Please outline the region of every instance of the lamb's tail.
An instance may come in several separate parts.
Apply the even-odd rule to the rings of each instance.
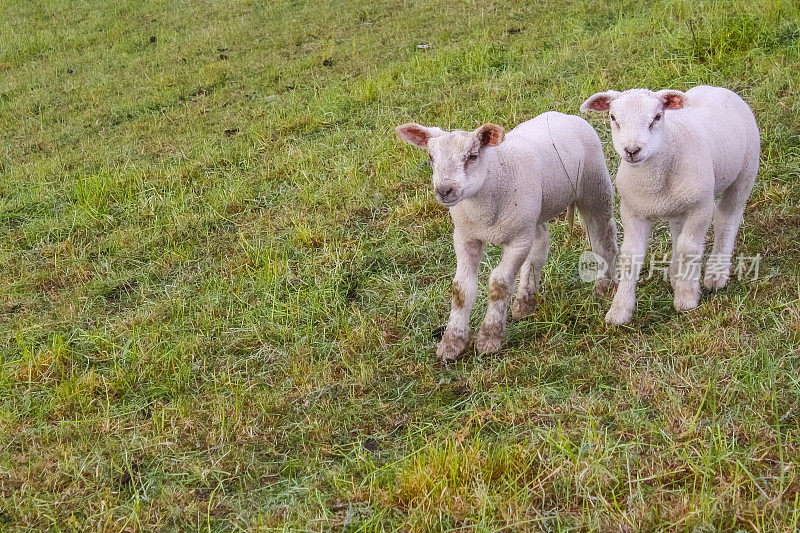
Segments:
[[[566,218],[569,225],[570,235],[572,234],[574,229],[575,215],[575,203],[573,202],[568,206],[566,214]]]
[[[572,243],[575,236],[574,228],[575,224],[575,202],[571,202],[567,208],[566,215],[566,219],[568,223],[569,229],[567,236],[566,246],[569,247]]]

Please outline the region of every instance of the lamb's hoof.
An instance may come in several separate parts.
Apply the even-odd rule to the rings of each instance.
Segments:
[[[595,283],[594,290],[596,294],[605,297],[613,295],[616,289],[617,285],[613,280],[605,278],[597,279]]]
[[[676,284],[676,289],[674,295],[674,307],[677,311],[682,312],[689,311],[698,307],[700,295],[699,284],[695,283],[691,286]]]
[[[467,333],[457,333],[446,331],[437,348],[437,357],[440,362],[447,365],[455,362],[465,349],[468,341],[468,337]]]
[[[491,324],[489,325],[483,324],[479,331],[475,343],[475,347],[478,354],[494,354],[500,351],[503,337],[504,329],[500,324]]]
[[[614,325],[624,325],[629,323],[632,318],[632,309],[612,304],[612,305],[606,315],[605,320],[608,323]]]
[[[689,297],[679,298],[676,295],[674,303],[676,312],[677,311],[680,313],[684,313],[693,309],[697,309],[700,304],[700,299],[698,298]]]
[[[516,297],[512,305],[511,314],[513,320],[519,320],[528,316],[534,313],[537,307],[538,299],[536,295],[526,295],[522,297]]]
[[[729,275],[706,275],[704,278],[703,284],[706,289],[712,292],[718,291],[726,286],[729,280]]]

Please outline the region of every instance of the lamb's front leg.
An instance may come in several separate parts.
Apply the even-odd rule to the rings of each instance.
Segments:
[[[676,270],[674,286],[674,308],[679,311],[687,311],[695,308],[699,305],[700,291],[700,270],[705,241],[705,235],[711,223],[713,204],[688,215],[683,224],[682,230],[675,244],[673,251],[673,260],[676,264]]]
[[[678,241],[682,231],[684,219],[674,219],[669,221],[673,251],[677,249]],[[674,253],[673,252],[669,268],[669,280],[674,293],[676,286],[677,276],[679,269],[679,262],[678,254]]]
[[[623,241],[619,256],[619,283],[611,306],[605,317],[606,322],[619,325],[630,323],[635,306],[635,296],[636,286],[640,270],[644,263],[647,241],[649,237],[651,226],[649,221],[637,217],[630,213],[623,204],[620,209],[621,220],[623,227]]]
[[[476,350],[480,353],[491,354],[499,351],[502,343],[507,319],[507,313],[517,274],[531,249],[531,241],[526,239],[504,245],[502,258],[499,264],[492,272],[489,279],[488,304],[487,312],[476,339]]]
[[[437,348],[437,357],[444,363],[450,363],[456,360],[466,347],[469,336],[469,320],[472,307],[474,303],[477,291],[477,276],[483,245],[481,241],[470,239],[465,239],[455,231],[454,236],[454,242],[457,259],[457,268],[452,287],[451,309],[448,323],[444,334]]]

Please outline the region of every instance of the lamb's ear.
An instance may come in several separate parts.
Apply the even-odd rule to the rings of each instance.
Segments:
[[[680,91],[674,90],[667,89],[656,92],[656,96],[660,101],[664,109],[676,110],[685,107],[687,100],[686,94]]]
[[[439,135],[444,132],[440,128],[430,127],[426,127],[416,123],[406,123],[396,127],[395,131],[400,138],[415,146],[426,149],[429,138]]]
[[[486,123],[481,126],[475,131],[480,141],[481,146],[496,146],[501,143],[504,138],[505,132],[504,127],[491,123]]]
[[[617,91],[611,90],[609,91],[596,93],[585,101],[583,103],[580,107],[580,111],[585,113],[590,110],[601,112],[605,112],[609,110],[610,104],[613,100],[617,98],[621,93]]]

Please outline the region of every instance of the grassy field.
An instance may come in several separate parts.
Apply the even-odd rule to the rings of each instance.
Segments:
[[[800,523],[800,6],[791,0],[713,1],[474,0],[113,2],[0,0],[0,530],[127,530],[738,531],[796,531]],[[449,216],[433,199],[425,153],[397,141],[391,128],[407,120],[466,130],[489,120],[509,127],[549,109],[572,113],[594,91],[636,87],[685,89],[703,82],[735,89],[752,105],[762,130],[762,165],[737,245],[737,253],[763,256],[758,281],[738,280],[685,316],[674,313],[668,284],[659,279],[643,280],[632,327],[608,328],[602,320],[609,304],[578,279],[576,265],[587,239],[555,221],[542,303],[536,317],[509,325],[505,348],[497,357],[468,356],[448,370],[437,366],[433,352],[446,317],[454,259]],[[612,175],[618,163],[604,119],[591,117],[605,143]],[[649,250],[659,254],[669,251],[666,227],[658,226]],[[487,251],[481,281],[499,253]],[[474,325],[485,306],[485,290],[476,307]]]

